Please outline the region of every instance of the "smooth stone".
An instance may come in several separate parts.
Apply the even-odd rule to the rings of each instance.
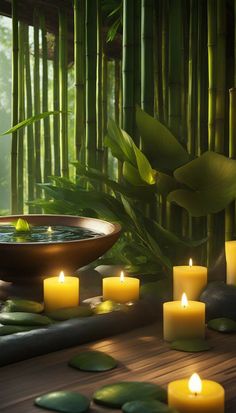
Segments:
[[[91,315],[93,314],[93,310],[88,306],[79,306],[77,307],[63,308],[50,312],[47,313],[47,316],[52,319],[55,320],[59,321],[63,321],[75,318],[92,316]]]
[[[127,311],[129,310],[129,306],[115,302],[114,302],[110,300],[106,300],[106,301],[101,302],[94,306],[94,312],[97,314],[104,314],[116,311]]]
[[[94,372],[100,372],[107,371],[113,369],[117,366],[117,362],[114,358],[107,354],[103,352],[97,351],[89,351],[78,354],[69,361],[69,365],[74,368],[85,371]]]
[[[211,349],[211,347],[206,340],[200,339],[189,339],[185,340],[177,340],[172,342],[171,345],[171,349],[186,352],[200,352],[207,351]]]
[[[95,270],[98,272],[103,276],[116,276],[120,275],[121,271],[125,270],[123,265],[100,265],[95,268]]]
[[[207,321],[215,318],[221,318],[223,317],[232,319],[236,321],[236,286],[232,285],[228,285],[223,282],[218,281],[209,283],[205,290],[201,293],[200,300],[206,304],[206,311]]]
[[[108,385],[106,385],[97,390],[94,394],[93,397],[94,402],[98,404],[114,408],[120,408],[126,403],[135,400],[143,400],[152,399],[161,401],[165,402],[167,397],[166,390],[157,385],[153,383],[147,382],[124,382],[126,381]]]
[[[122,407],[122,412],[127,413],[141,413],[139,412],[146,413],[179,413],[174,409],[169,407],[165,404],[156,400],[136,400],[124,404]]]
[[[25,326],[7,325],[0,325],[0,336],[10,335],[13,334],[23,332],[30,331],[36,328],[38,327],[32,327],[34,326],[29,327]]]
[[[208,322],[207,327],[218,332],[223,333],[232,333],[236,332],[236,323],[234,320],[227,318],[215,318],[217,319],[213,319]]]
[[[52,324],[52,321],[46,316],[41,315],[39,314],[23,312],[3,312],[5,313],[0,313],[0,323],[6,325],[10,325],[31,326],[46,326]]]
[[[34,301],[17,298],[11,298],[7,300],[6,300],[3,308],[2,311],[7,312],[23,312],[36,313],[40,313],[42,312],[44,307],[41,303]]]
[[[57,391],[40,396],[35,399],[35,404],[40,407],[51,410],[57,411],[63,413],[82,413],[86,412],[89,408],[90,402],[86,397],[80,394],[75,392],[65,391]]]

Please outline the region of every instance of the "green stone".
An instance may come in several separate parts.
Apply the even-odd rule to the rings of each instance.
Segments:
[[[171,349],[187,352],[200,352],[207,351],[211,349],[211,347],[206,340],[200,339],[191,339],[186,340],[177,340],[172,342],[171,345]]]
[[[69,361],[70,366],[80,370],[94,372],[100,372],[110,370],[116,367],[117,366],[117,362],[114,358],[107,354],[99,351],[89,351],[78,354]]]
[[[166,390],[157,385],[153,383],[145,382],[120,382],[115,384],[107,385],[103,386],[94,393],[93,398],[94,402],[98,404],[114,408],[120,408],[126,403],[135,400],[146,400],[150,399],[165,402],[167,397]]]
[[[46,326],[52,323],[52,321],[46,316],[45,316],[38,314],[23,312],[2,312],[4,313],[0,313],[0,323],[6,325],[30,326]]]
[[[35,301],[20,299],[16,298],[12,298],[7,300],[6,301],[2,311],[5,312],[22,312],[37,313],[41,313],[43,310],[43,305],[40,303]]]
[[[93,310],[88,306],[77,306],[79,307],[64,308],[60,309],[47,313],[48,317],[58,321],[64,321],[70,319],[82,317],[87,317],[92,315],[93,314]]]
[[[40,396],[35,399],[35,403],[36,405],[45,409],[51,410],[63,413],[81,413],[85,412],[89,409],[90,401],[84,396],[80,394],[75,392],[65,391],[57,391]]]
[[[168,407],[168,405],[156,400],[136,400],[124,404],[122,407],[122,412],[127,413],[175,413],[179,413],[175,409]]]
[[[12,334],[29,331],[34,329],[38,327],[33,326],[29,327],[25,326],[7,325],[0,325],[0,336],[10,335]]]
[[[209,321],[207,325],[210,329],[223,333],[232,333],[236,332],[236,323],[234,320],[227,318],[217,318]]]

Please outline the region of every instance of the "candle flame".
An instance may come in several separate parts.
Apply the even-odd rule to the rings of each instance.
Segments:
[[[196,395],[201,393],[202,391],[202,382],[198,374],[196,373],[194,373],[190,378],[188,384],[188,385],[190,392]]]
[[[47,230],[48,233],[52,233],[52,227],[50,225]]]
[[[123,283],[124,281],[124,277],[125,279],[124,274],[124,273],[125,272],[121,271],[120,278],[120,282]]]
[[[64,283],[65,279],[64,273],[62,270],[59,275],[59,283]]]
[[[193,261],[191,257],[189,260],[189,266],[192,267],[193,265]]]
[[[188,307],[188,301],[186,293],[183,293],[181,300],[181,306],[184,308]]]

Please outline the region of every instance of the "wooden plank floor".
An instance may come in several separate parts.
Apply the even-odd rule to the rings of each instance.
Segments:
[[[38,413],[42,410],[33,405],[34,397],[47,392],[64,389],[78,391],[90,397],[97,388],[105,384],[123,380],[151,381],[164,386],[169,382],[178,378],[189,377],[195,370],[204,378],[215,380],[221,383],[226,389],[227,408],[225,413],[236,413],[236,335],[223,335],[212,332],[208,332],[209,342],[213,345],[213,350],[203,353],[191,354],[169,350],[169,345],[163,342],[160,325],[154,325],[134,330],[128,333],[96,342],[57,352],[0,368],[0,411],[12,413]],[[119,360],[119,367],[113,371],[94,374],[78,371],[68,367],[66,362],[80,350],[96,349],[107,352]],[[91,408],[93,412],[112,412],[115,410],[107,410],[93,404]]]

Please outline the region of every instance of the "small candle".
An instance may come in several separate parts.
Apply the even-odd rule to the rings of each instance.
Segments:
[[[109,277],[103,278],[103,300],[111,300],[116,302],[123,303],[135,301],[139,299],[139,286],[140,282],[138,278],[129,277],[125,277],[122,271],[120,277]]]
[[[50,225],[47,230],[47,231],[50,235],[52,232],[52,227]]]
[[[226,241],[225,244],[226,263],[227,265],[227,275],[226,280],[227,284],[231,284],[236,285],[236,241]]]
[[[205,338],[205,304],[200,302],[194,301],[188,301],[186,294],[184,293],[181,301],[176,301],[168,302],[164,303],[163,310],[163,330],[164,340],[168,341],[172,341],[181,339]]]
[[[224,413],[225,397],[224,393],[224,389],[221,385],[216,382],[207,380],[201,380],[197,373],[194,373],[189,380],[185,379],[171,382],[168,386],[168,403],[169,407],[174,408],[180,413]]]
[[[58,277],[52,277],[44,279],[44,305],[45,311],[52,311],[61,308],[78,306],[79,302],[79,278],[70,276],[65,276],[62,271]]]
[[[187,295],[190,300],[197,301],[202,291],[206,287],[207,281],[207,267],[193,265],[191,257],[188,266],[175,266],[173,269],[173,300],[180,300],[184,291]]]

